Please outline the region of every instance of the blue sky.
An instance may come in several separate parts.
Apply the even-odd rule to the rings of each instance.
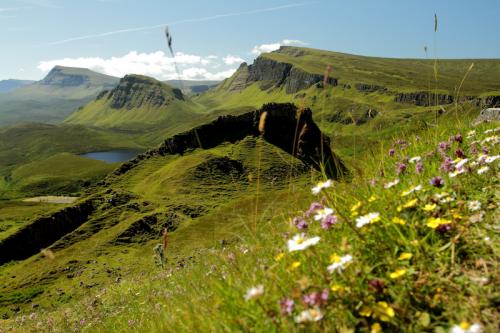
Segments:
[[[262,51],[272,50],[282,44],[297,45],[363,55],[391,57],[424,57],[423,46],[428,45],[431,57],[436,53],[439,58],[500,58],[499,26],[500,0],[420,0],[416,1],[402,0],[256,0],[252,1],[218,0],[28,0],[0,0],[0,43],[1,47],[0,80],[10,78],[41,79],[54,64],[89,67],[95,70],[118,76],[131,72],[149,75],[164,79],[177,77],[173,62],[167,51],[163,34],[164,26],[169,23],[173,35],[176,60],[184,79],[219,79],[231,74],[243,60],[250,62]],[[439,32],[434,36],[434,12],[439,16]]]

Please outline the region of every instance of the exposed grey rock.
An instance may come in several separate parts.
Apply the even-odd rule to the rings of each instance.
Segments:
[[[264,57],[260,57],[255,60],[253,64],[249,66],[245,63],[242,64],[232,78],[232,82],[228,88],[229,91],[240,91],[254,83],[258,83],[263,91],[272,88],[279,88],[284,87],[287,94],[294,94],[301,90],[306,89],[312,86],[323,82],[324,76],[320,74],[309,73],[291,64],[277,61]],[[328,78],[328,84],[336,86],[339,82],[334,78]],[[321,83],[317,88],[323,88]]]
[[[500,108],[488,108],[481,111],[478,117],[474,120],[473,124],[474,126],[478,125],[482,123],[496,121],[500,121]]]
[[[381,92],[389,90],[386,87],[375,85],[363,83],[356,83],[355,86],[356,89],[361,92],[371,93],[372,92],[383,91]]]

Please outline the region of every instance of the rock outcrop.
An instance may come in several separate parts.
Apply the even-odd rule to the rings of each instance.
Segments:
[[[306,89],[323,81],[325,77],[321,74],[315,74],[307,72],[289,63],[281,62],[268,58],[264,56],[260,56],[255,60],[253,64],[249,66],[244,62],[230,80],[228,91],[240,91],[254,83],[258,83],[263,91],[272,88],[284,88],[287,94],[294,94],[301,90]],[[338,85],[338,80],[334,78],[328,78],[328,84],[335,86]]]
[[[0,242],[0,265],[13,260],[20,260],[25,259],[37,253],[42,249],[52,244],[65,235],[76,229],[87,220],[88,216],[93,212],[94,206],[93,201],[89,199],[77,205],[63,209],[49,216],[43,217],[33,221],[28,225]]]
[[[379,92],[384,92],[388,90],[387,88],[382,86],[370,84],[362,83],[357,83],[356,82],[355,87],[358,91],[366,93]]]
[[[264,106],[259,110],[236,116],[229,115],[220,117],[212,122],[167,139],[158,149],[152,150],[138,156],[134,159],[121,165],[113,174],[120,175],[135,167],[140,161],[156,155],[162,155],[183,154],[190,150],[198,148],[209,149],[226,142],[234,143],[243,139],[248,136],[261,136],[267,141],[299,159],[308,165],[325,172],[328,177],[336,179],[340,178],[347,174],[347,170],[343,162],[331,151],[329,138],[322,133],[312,118],[312,111],[308,109],[300,110],[293,104],[283,104],[271,103]]]
[[[436,105],[445,105],[454,103],[456,99],[453,95],[447,94],[437,94],[424,91],[416,92],[400,93],[395,96],[395,102],[402,103],[413,104],[419,106],[424,106],[424,107]],[[476,106],[493,108],[500,106],[500,96],[495,95],[494,95],[480,97],[476,96],[459,96],[459,103],[469,102]]]
[[[500,121],[500,108],[488,108],[481,111],[478,117],[474,120],[473,125],[477,126],[478,125],[482,123],[485,123],[495,121]]]
[[[184,100],[184,97],[180,89],[170,87],[169,85],[148,77],[139,75],[127,75],[121,79],[117,87],[108,92],[102,92],[96,99],[101,99],[105,98],[110,100],[110,106],[115,109],[125,108],[130,109],[139,108],[144,106],[156,108],[166,106],[176,99],[179,100]]]

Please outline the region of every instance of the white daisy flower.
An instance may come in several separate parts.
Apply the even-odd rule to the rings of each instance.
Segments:
[[[339,273],[343,271],[349,262],[350,263],[353,259],[354,258],[350,255],[346,255],[341,257],[340,258],[327,267],[328,272],[331,273],[335,272],[335,271],[339,272]]]
[[[356,227],[359,228],[360,228],[367,224],[376,222],[380,220],[380,213],[376,212],[374,212],[358,217],[356,220]]]
[[[455,167],[458,169],[462,169],[464,166],[468,161],[468,159],[466,158],[464,159],[460,159],[456,162]]]
[[[312,322],[316,322],[322,319],[323,318],[323,314],[320,309],[319,307],[315,307],[315,308],[302,311],[299,315],[295,316],[295,322],[297,323]]]
[[[489,171],[491,169],[487,166],[485,166],[477,170],[478,175],[479,174],[483,174]]]
[[[323,209],[318,210],[314,217],[314,220],[317,221],[321,221],[325,219],[328,216],[332,214],[333,214],[334,210],[330,208],[326,207]]]
[[[495,144],[499,142],[500,141],[500,137],[495,135],[496,136],[493,136],[486,138],[482,141],[483,144],[487,143],[491,143]]]
[[[318,237],[306,238],[304,233],[303,233],[295,235],[291,240],[288,240],[288,246],[289,252],[298,251],[304,250],[305,249],[318,243],[320,239],[320,237]]]
[[[246,301],[257,298],[263,294],[264,292],[264,286],[262,285],[259,285],[252,287],[249,289],[248,290],[244,298],[245,298]]]
[[[465,169],[464,168],[460,168],[453,172],[451,172],[447,175],[451,178],[453,178],[460,174],[461,174],[465,173]]]
[[[470,138],[476,135],[476,131],[474,130],[472,130],[467,133],[467,137]]]
[[[385,184],[384,187],[385,188],[387,189],[392,187],[398,184],[400,181],[399,179],[395,179],[395,180]]]
[[[420,156],[416,156],[409,159],[410,164],[411,163],[416,163],[420,161],[421,161],[421,157]]]
[[[315,194],[315,195],[320,193],[323,189],[328,188],[332,186],[332,181],[330,180],[328,180],[324,182],[319,182],[316,186],[312,188],[312,193]]]
[[[482,333],[483,331],[482,327],[480,324],[476,324],[470,325],[467,323],[461,323],[460,325],[456,325],[451,328],[450,333]]]
[[[484,161],[488,164],[492,163],[493,162],[499,158],[500,158],[500,155],[496,155],[494,156],[490,156],[486,157]]]
[[[481,205],[480,201],[476,200],[474,201],[472,201],[468,202],[468,209],[471,211],[476,211],[481,209]]]
[[[417,191],[421,191],[422,189],[422,185],[418,185],[416,186],[415,186],[406,191],[405,190],[402,194],[402,196],[406,196]]]

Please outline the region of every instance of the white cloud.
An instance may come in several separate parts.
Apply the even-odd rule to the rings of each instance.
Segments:
[[[169,57],[162,51],[147,53],[140,53],[136,51],[132,51],[123,56],[107,58],[94,57],[67,58],[45,61],[41,61],[38,66],[38,69],[45,73],[49,71],[57,65],[71,67],[78,67],[87,68],[102,73],[118,77],[122,77],[128,74],[140,74],[150,76],[160,80],[177,79],[178,75],[175,66],[177,65],[182,79],[203,80],[220,80],[228,77],[233,74],[236,69],[229,68],[219,71],[210,70],[209,66],[213,67],[212,64],[220,58],[213,56],[206,57],[178,52],[176,53],[175,58]]]
[[[298,40],[295,40],[285,39],[280,42],[275,43],[258,45],[253,48],[251,52],[255,55],[257,56],[261,54],[262,53],[266,53],[271,52],[277,50],[282,46],[293,46],[291,45],[299,46],[303,46],[308,44],[302,41]]]
[[[245,60],[238,56],[228,55],[227,56],[223,58],[224,63],[227,65],[242,64],[240,63],[245,62]]]

